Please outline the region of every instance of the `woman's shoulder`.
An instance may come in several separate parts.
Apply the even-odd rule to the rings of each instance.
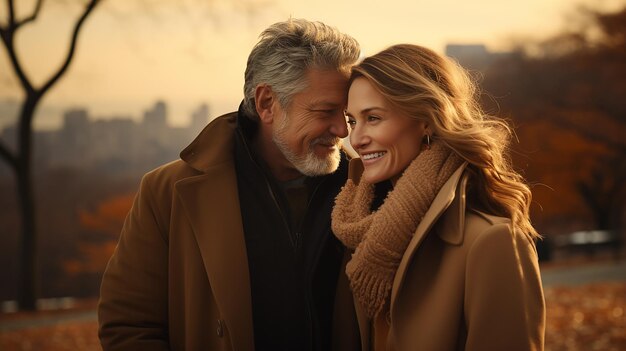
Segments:
[[[492,226],[502,224],[510,224],[511,222],[510,218],[500,216],[492,214],[475,209],[469,208],[466,212],[466,220],[472,220],[484,226]]]
[[[466,244],[473,247],[494,250],[516,250],[529,251],[530,254],[535,251],[533,242],[518,229],[512,227],[510,218],[500,216],[476,210],[471,209],[466,211],[465,226],[465,236]]]

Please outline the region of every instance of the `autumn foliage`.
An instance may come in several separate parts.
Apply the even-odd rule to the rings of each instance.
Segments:
[[[543,41],[521,43],[515,52],[496,61],[484,71],[481,87],[485,94],[483,104],[487,112],[510,119],[518,139],[512,146],[513,163],[531,184],[533,193],[532,219],[541,234],[547,237],[588,229],[612,229],[624,236],[626,215],[626,9],[613,13],[599,13],[592,10],[581,10],[578,29]],[[92,170],[48,169],[36,173],[36,185],[40,189],[38,226],[42,233],[40,240],[42,296],[97,296],[101,275],[114,249],[126,215],[131,206],[140,175],[130,179],[121,179]],[[547,314],[546,350],[626,350],[626,286],[623,281],[574,287],[551,287],[546,290]],[[0,331],[0,350],[80,350],[98,349],[95,320],[86,323],[66,322],[51,326]],[[17,281],[16,254],[18,225],[16,205],[10,202],[14,189],[0,176],[0,206],[0,281],[11,282]],[[15,300],[17,293],[11,283],[0,287],[0,300]],[[4,323],[8,317],[0,313],[0,322]]]
[[[102,273],[116,246],[118,236],[123,224],[125,218],[132,205],[134,194],[115,196],[100,203],[95,211],[91,212],[82,209],[79,214],[79,219],[81,227],[92,232],[99,234],[102,238],[96,242],[84,242],[78,243],[79,256],[63,262],[64,270],[69,274],[74,275],[82,273],[93,273],[97,274]]]
[[[532,184],[535,202],[532,212],[534,223],[544,235],[563,234],[576,230],[607,229],[623,232],[626,200],[626,84],[626,8],[614,13],[601,13],[588,9],[580,9],[577,29],[540,42],[528,42],[521,44],[515,52],[498,61],[486,70],[482,87],[489,95],[484,102],[488,111],[510,118],[515,126],[519,143],[513,145],[514,162]]]

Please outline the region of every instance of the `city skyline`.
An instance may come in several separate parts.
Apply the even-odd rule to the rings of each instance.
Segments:
[[[103,114],[98,112],[87,104],[78,104],[53,106],[44,104],[38,112],[39,116],[48,119],[45,125],[34,126],[36,131],[54,131],[63,128],[65,114],[70,111],[81,110],[88,111],[90,121],[121,119],[128,119],[138,123],[141,122],[146,109],[149,109],[160,102],[170,105],[167,99],[157,99],[150,101],[146,101],[141,103],[143,109],[138,113],[123,112],[120,108],[120,112],[109,114]],[[16,117],[21,103],[16,99],[5,98],[4,100],[0,97],[0,132],[7,128],[14,126],[17,121]],[[204,102],[200,102],[191,106],[184,111],[177,111],[176,114],[169,112],[167,121],[169,126],[174,127],[184,127],[193,122],[193,116],[196,111],[204,106],[210,111],[212,110],[208,104]],[[212,115],[209,117],[216,117]]]
[[[196,0],[182,0],[173,5],[165,1],[144,2],[137,0],[123,3],[104,2],[87,22],[81,35],[75,60],[68,73],[43,100],[34,122],[37,129],[49,129],[59,125],[62,111],[68,108],[86,107],[97,116],[137,115],[154,101],[161,99],[170,103],[174,125],[184,125],[186,116],[198,105],[205,103],[212,107],[213,116],[228,112],[237,107],[242,96],[243,74],[246,59],[260,32],[270,24],[293,16],[322,21],[352,35],[361,42],[364,55],[372,54],[393,43],[408,42],[424,45],[441,52],[446,44],[468,44],[483,43],[492,51],[506,50],[518,38],[538,38],[547,37],[569,26],[568,18],[580,3],[598,9],[613,9],[624,3],[620,0],[581,0],[573,3],[568,0],[536,0],[501,2],[493,0],[482,0],[469,3],[450,0],[434,1],[389,0],[383,8],[373,1],[347,1],[339,2],[327,0],[304,4],[278,0],[213,1],[209,4]],[[55,7],[49,3],[32,27],[25,28],[18,38],[18,48],[30,75],[36,83],[43,81],[58,64],[65,48],[70,27],[78,9],[71,1]],[[8,100],[19,101],[20,91],[5,54],[0,54],[0,104]],[[29,1],[20,1],[17,14],[27,14]],[[0,115],[0,125],[8,123],[7,112]],[[6,8],[0,8],[0,20],[6,17]]]
[[[181,150],[191,142],[206,125],[209,119],[209,106],[200,105],[191,115],[187,124],[182,126],[173,126],[170,122],[168,107],[164,101],[158,101],[146,109],[140,119],[129,116],[118,116],[108,119],[95,119],[87,109],[70,109],[63,112],[63,122],[59,128],[52,130],[34,130],[34,167],[39,171],[46,171],[50,169],[67,168],[78,170],[96,170],[118,176],[140,176],[157,165],[176,159]],[[0,138],[7,147],[14,148],[17,142],[16,126],[8,126],[0,130]],[[10,171],[5,164],[0,164],[0,177],[9,175]]]
[[[179,115],[171,118],[168,100],[158,99],[138,114],[121,113],[109,115],[92,115],[88,106],[75,105],[71,106],[43,106],[39,114],[48,120],[49,124],[43,127],[34,126],[36,131],[55,131],[63,128],[67,121],[67,114],[76,111],[85,111],[91,121],[103,120],[126,119],[142,123],[141,114],[145,120],[147,112],[154,106],[161,104],[168,105],[166,116],[166,123],[172,127],[185,127],[196,123],[198,111],[203,111],[207,121],[218,116],[209,112],[213,109],[205,102],[194,105],[192,110],[188,111],[185,117]],[[484,44],[446,44],[444,54],[455,59],[468,68],[474,70],[483,70],[497,59],[509,54],[511,52],[490,52]],[[16,115],[19,108],[19,101],[5,98],[4,102],[0,97],[0,137],[3,130],[15,126],[16,119],[6,116]]]

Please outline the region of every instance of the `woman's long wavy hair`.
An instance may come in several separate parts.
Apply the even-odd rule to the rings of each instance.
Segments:
[[[426,123],[431,130],[433,139],[439,140],[444,143],[468,162],[472,179],[468,195],[477,203],[473,204],[480,209],[493,214],[510,218],[513,226],[518,228],[532,240],[540,236],[530,223],[529,211],[532,195],[530,189],[520,174],[513,170],[508,154],[512,131],[504,120],[484,114],[478,103],[476,95],[476,87],[465,70],[454,61],[440,55],[429,49],[417,45],[399,44],[388,48],[375,55],[366,58],[352,70],[352,78],[363,77],[367,79],[394,105],[411,116]]]

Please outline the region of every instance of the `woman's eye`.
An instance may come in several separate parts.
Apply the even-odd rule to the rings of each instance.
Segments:
[[[346,121],[349,126],[354,127],[356,124],[356,120],[352,119],[349,119]]]
[[[377,116],[376,116],[371,115],[367,116],[367,121],[370,122],[374,122],[379,120],[381,119]]]

